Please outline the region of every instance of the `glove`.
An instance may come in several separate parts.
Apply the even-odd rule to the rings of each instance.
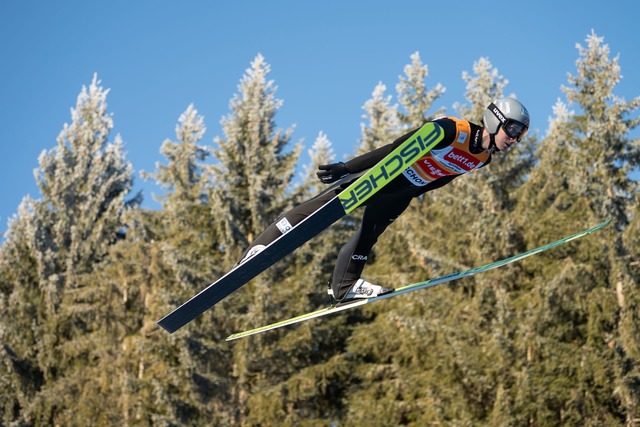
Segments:
[[[325,165],[321,165],[317,168],[320,170],[317,175],[321,182],[325,184],[329,184],[334,182],[346,176],[350,173],[345,163],[341,162]]]

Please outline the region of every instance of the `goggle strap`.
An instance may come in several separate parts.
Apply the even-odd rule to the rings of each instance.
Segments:
[[[501,123],[504,124],[507,122],[507,119],[503,112],[493,103],[491,103],[488,108]]]

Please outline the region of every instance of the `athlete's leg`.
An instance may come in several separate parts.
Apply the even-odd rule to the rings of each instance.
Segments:
[[[372,201],[368,203],[364,211],[361,226],[355,234],[340,250],[334,270],[331,285],[334,297],[338,301],[342,300],[354,283],[359,279],[366,264],[371,251],[380,236],[386,229],[409,205],[416,192],[416,187],[407,187],[402,181],[399,185],[395,185],[387,191],[376,196]]]
[[[273,223],[252,241],[250,245],[242,256],[240,262],[249,256],[253,256],[276,239],[328,202],[341,191],[340,187],[336,185],[329,188],[313,198],[293,208],[282,215]]]

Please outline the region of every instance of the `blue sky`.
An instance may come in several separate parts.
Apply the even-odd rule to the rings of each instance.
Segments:
[[[158,150],[165,139],[175,139],[176,120],[191,102],[204,117],[208,129],[202,143],[213,146],[213,137],[223,136],[219,120],[229,113],[229,103],[245,70],[259,52],[273,68],[270,77],[278,87],[277,97],[285,101],[275,120],[281,129],[296,124],[293,141],[304,140],[305,154],[321,130],[328,136],[339,159],[352,152],[359,141],[364,103],[380,80],[392,92],[412,53],[418,51],[430,72],[428,87],[441,83],[448,92],[435,103],[454,115],[453,102],[464,102],[465,85],[460,76],[481,57],[487,57],[509,82],[505,93],[514,93],[526,104],[532,116],[532,129],[545,133],[553,104],[562,96],[561,85],[567,84],[567,73],[576,74],[577,42],[586,45],[585,39],[592,29],[609,44],[613,56],[619,53],[623,77],[615,92],[628,100],[640,95],[640,59],[637,54],[640,38],[637,22],[640,5],[632,1],[558,1],[500,2],[459,0],[454,2],[412,1],[240,1],[150,0],[95,2],[83,0],[38,1],[30,0],[0,0],[0,146],[3,161],[0,170],[0,232],[6,231],[7,223],[25,195],[41,198],[33,174],[40,152],[52,149],[83,85],[90,85],[94,72],[110,92],[107,101],[115,123],[112,138],[121,134],[129,160],[136,171],[135,190],[143,190],[146,207],[157,207],[151,196],[162,191],[139,178],[139,170],[151,171],[164,160]]]

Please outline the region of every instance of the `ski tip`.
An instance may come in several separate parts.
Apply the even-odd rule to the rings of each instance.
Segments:
[[[229,342],[237,339],[241,337],[236,336],[239,334],[233,334],[229,336],[224,340],[227,342]]]

